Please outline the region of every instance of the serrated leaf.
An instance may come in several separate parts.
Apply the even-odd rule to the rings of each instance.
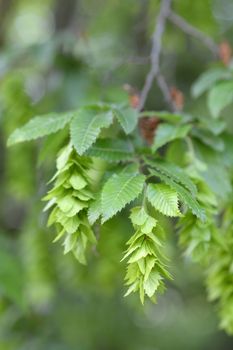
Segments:
[[[207,71],[200,76],[193,85],[191,91],[192,95],[196,98],[198,97],[210,88],[218,81],[224,79],[229,79],[232,75],[228,69],[224,68],[216,68]]]
[[[162,181],[168,185],[177,192],[179,197],[181,201],[185,203],[193,213],[195,215],[200,219],[205,222],[205,213],[203,209],[198,202],[194,196],[187,190],[184,187],[177,183],[167,176],[154,169],[149,169],[150,173],[155,176],[159,177]]]
[[[107,111],[103,112],[99,110],[92,108],[83,108],[78,111],[74,117],[71,123],[70,128],[71,141],[78,154],[80,155],[84,154],[85,151],[89,149],[96,140],[100,133],[102,128],[106,128],[110,126],[113,120],[113,115],[111,111]]]
[[[95,157],[100,158],[109,162],[115,162],[124,161],[132,159],[133,155],[133,151],[129,144],[123,140],[103,139],[99,140],[87,151],[87,155]]]
[[[114,113],[117,119],[121,125],[126,134],[130,134],[135,128],[137,124],[138,120],[138,115],[139,115],[137,110],[132,108],[126,108],[124,109],[116,109],[115,108]]]
[[[208,106],[211,113],[214,118],[220,117],[219,116],[220,112],[226,107],[233,101],[233,80],[225,82],[220,83],[212,88],[209,92],[208,99]]]
[[[181,214],[178,205],[178,195],[176,191],[172,189],[171,188],[170,186],[163,184],[149,184],[147,188],[147,197],[149,201],[156,210],[160,211],[164,215],[173,217],[182,215]]]
[[[179,125],[181,126],[164,123],[158,126],[152,147],[152,150],[155,151],[159,148],[172,141],[176,139],[183,138],[187,135],[191,128],[191,126],[189,125]]]
[[[197,191],[196,185],[193,182],[185,172],[185,170],[172,163],[159,159],[157,159],[154,161],[150,161],[147,159],[145,159],[146,163],[172,179],[176,182],[180,183],[181,184],[187,189],[196,197]]]
[[[103,188],[101,204],[102,210],[102,222],[106,221],[112,217],[119,211],[123,209],[126,205],[138,197],[138,196],[142,191],[145,180],[145,176],[133,173],[125,173],[117,175],[115,173],[106,183]]]
[[[55,113],[51,113],[47,115],[43,116],[38,116],[32,119],[26,124],[20,128],[16,129],[10,136],[7,143],[8,146],[21,142],[33,140],[56,132],[64,128],[67,123],[69,123],[74,115],[74,112],[61,113],[63,114]]]
[[[90,205],[88,209],[88,219],[91,225],[92,225],[98,220],[101,215],[101,194],[99,193],[97,197]]]

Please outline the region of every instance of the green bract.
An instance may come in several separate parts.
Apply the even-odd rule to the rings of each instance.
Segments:
[[[127,243],[128,247],[124,256],[123,260],[127,258],[128,262],[126,277],[125,276],[126,284],[129,287],[125,295],[126,296],[133,292],[139,291],[141,303],[144,303],[145,294],[150,298],[156,301],[155,294],[157,292],[163,292],[165,287],[164,284],[164,278],[170,279],[171,277],[169,273],[166,269],[164,262],[162,239],[161,229],[158,225],[156,220],[148,214],[143,207],[136,207],[131,210],[130,218],[136,231]]]
[[[80,158],[72,148],[70,145],[63,149],[57,160],[57,171],[52,180],[54,184],[53,188],[49,191],[44,200],[48,200],[45,210],[49,209],[51,207],[53,208],[48,220],[48,226],[55,224],[58,232],[55,242],[63,237],[64,252],[65,254],[72,251],[81,264],[86,264],[86,259],[85,254],[88,243],[93,244],[97,242],[87,217],[87,210],[94,197],[93,196],[91,188],[91,178],[89,174],[89,171],[92,164],[89,158]]]

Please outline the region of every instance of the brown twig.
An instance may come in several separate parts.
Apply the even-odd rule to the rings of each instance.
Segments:
[[[152,41],[152,48],[150,57],[151,65],[150,71],[148,72],[140,97],[140,103],[138,109],[139,111],[143,109],[149,92],[152,86],[154,80],[158,74],[159,72],[159,66],[160,56],[162,44],[162,37],[164,30],[167,17],[169,15],[170,11],[171,1],[173,0],[162,0],[162,2],[159,14],[156,23]]]
[[[218,50],[219,52],[218,46],[211,38],[193,26],[191,25],[181,17],[172,11],[169,12],[168,18],[170,21],[184,32],[194,37],[203,43],[213,54],[216,58],[218,55]]]
[[[165,102],[169,105],[170,105],[172,111],[175,112],[177,109],[173,101],[171,96],[170,89],[164,77],[161,73],[158,73],[157,78],[156,76],[157,83],[164,97]]]

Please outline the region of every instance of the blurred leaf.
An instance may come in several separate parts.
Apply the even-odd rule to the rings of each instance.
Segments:
[[[203,94],[203,93],[211,88],[217,81],[222,80],[229,79],[232,77],[232,73],[226,68],[214,68],[212,69],[207,71],[202,74],[196,81],[192,86],[192,87],[191,91],[193,96],[196,98]]]
[[[191,128],[191,126],[189,125],[176,126],[169,124],[164,123],[164,124],[159,125],[156,131],[154,142],[152,146],[152,148],[154,152],[159,148],[172,141],[178,139],[183,138],[187,135]]]
[[[143,111],[140,113],[140,117],[155,117],[159,119],[164,120],[171,123],[177,123],[181,122],[184,118],[184,115],[176,113],[174,113],[163,111]]]
[[[130,134],[135,128],[137,124],[138,120],[138,112],[136,109],[130,108],[125,108],[123,109],[116,109],[114,110],[114,114],[115,114],[117,119],[121,125],[126,134]]]
[[[212,88],[209,92],[208,99],[208,106],[211,113],[214,118],[220,117],[219,116],[221,111],[230,104],[233,100],[233,81],[226,81],[228,82],[223,82],[213,87]]]
[[[218,136],[213,134],[207,130],[201,129],[202,128],[196,129],[198,128],[192,130],[192,132],[193,136],[199,139],[200,141],[209,146],[213,149],[217,151],[223,151],[225,147],[224,148],[224,143],[222,139]]]

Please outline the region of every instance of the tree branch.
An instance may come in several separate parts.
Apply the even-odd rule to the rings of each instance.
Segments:
[[[162,0],[162,2],[159,14],[156,23],[152,41],[152,48],[150,57],[151,65],[150,71],[148,72],[140,97],[140,103],[138,109],[138,110],[142,110],[144,106],[149,92],[152,86],[154,80],[158,74],[159,72],[159,63],[161,50],[162,36],[164,31],[166,20],[168,16],[170,13],[171,0]]]
[[[218,47],[212,39],[191,25],[187,22],[181,17],[172,11],[169,12],[168,18],[170,21],[184,32],[194,37],[203,43],[213,54],[216,58],[218,55]]]
[[[169,87],[164,77],[161,73],[158,72],[157,77],[156,76],[157,83],[164,97],[165,102],[169,105],[170,105],[172,111],[175,112],[177,109],[172,99]]]

